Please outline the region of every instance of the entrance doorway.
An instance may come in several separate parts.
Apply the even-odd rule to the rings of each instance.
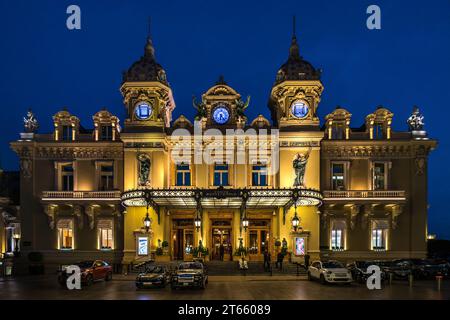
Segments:
[[[231,246],[232,238],[232,233],[231,220],[212,220],[212,225],[211,229],[212,233],[212,238],[211,259],[215,260],[228,261],[232,260],[232,244]]]
[[[270,231],[270,220],[249,220],[248,237],[249,253],[250,259],[255,260],[262,260],[265,251],[268,250],[271,254],[272,252],[270,244],[271,242]],[[272,256],[272,261],[274,258]]]
[[[176,260],[184,260],[182,261],[192,260],[192,251],[194,247],[194,234],[193,219],[173,219],[172,231],[173,251],[173,259]]]

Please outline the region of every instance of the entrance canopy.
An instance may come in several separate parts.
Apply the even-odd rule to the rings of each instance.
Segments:
[[[313,189],[302,189],[298,188],[294,189],[228,189],[220,187],[216,189],[155,189],[145,188],[127,191],[122,194],[121,199],[122,205],[126,207],[140,207],[151,206],[155,208],[163,207],[172,208],[194,209],[199,207],[207,209],[214,208],[246,208],[250,209],[263,208],[277,208],[281,207],[288,209],[295,204],[298,206],[321,206],[323,197],[321,192]]]

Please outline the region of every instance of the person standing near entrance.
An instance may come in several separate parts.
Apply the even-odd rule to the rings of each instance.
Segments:
[[[224,249],[225,249],[223,245],[223,243],[221,243],[219,248],[220,260],[223,261],[224,259]]]

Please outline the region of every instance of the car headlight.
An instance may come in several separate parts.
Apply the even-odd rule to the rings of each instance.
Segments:
[[[326,273],[327,275],[331,275],[332,273],[332,271],[327,271]]]

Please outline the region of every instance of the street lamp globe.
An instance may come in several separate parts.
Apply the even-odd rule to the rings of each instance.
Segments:
[[[198,217],[196,217],[194,221],[194,224],[197,230],[198,231],[201,227],[201,219]]]
[[[245,231],[246,231],[249,225],[249,220],[247,218],[243,218],[242,223],[242,225]]]

